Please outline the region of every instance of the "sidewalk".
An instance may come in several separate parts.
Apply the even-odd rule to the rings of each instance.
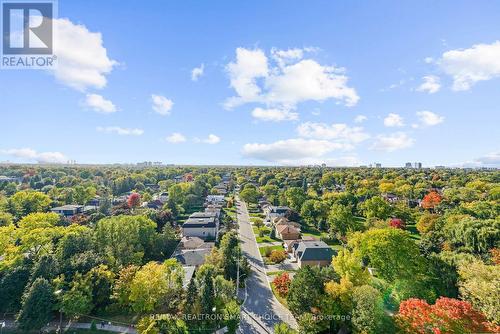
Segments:
[[[137,334],[137,330],[132,327],[112,325],[105,324],[104,327],[101,327],[100,323],[96,322],[97,329],[103,331],[118,333],[124,333]],[[91,323],[67,322],[63,322],[63,332],[72,330],[72,328],[77,329],[91,329]],[[59,322],[51,322],[43,328],[43,330],[52,331],[56,331],[59,325]],[[12,320],[5,320],[5,328],[17,328],[16,323]]]

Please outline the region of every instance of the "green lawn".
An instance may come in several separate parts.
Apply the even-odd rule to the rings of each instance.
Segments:
[[[330,248],[331,248],[336,251],[341,251],[339,250],[343,249],[343,246],[339,244],[329,244]]]
[[[275,238],[271,238],[269,235],[271,231],[270,228],[264,227],[261,228],[262,231],[264,231],[264,235],[262,236],[263,237],[259,236],[259,231],[257,227],[253,227],[253,231],[256,238],[257,243],[261,243],[270,242],[280,241],[280,239]]]
[[[301,230],[301,234],[305,236],[312,236],[318,238],[323,238],[327,239],[329,236],[327,232],[323,231],[319,231],[317,228],[310,226],[304,225]]]
[[[297,271],[295,270],[280,270],[278,271],[270,271],[266,272],[266,275],[269,276],[276,276],[286,272],[288,273],[292,273]]]
[[[259,247],[259,251],[262,256],[264,256],[266,249],[269,248],[272,250],[284,250],[284,247],[281,245],[278,245],[274,246],[269,246]]]
[[[416,240],[420,240],[421,239],[421,235],[420,234],[416,228],[416,224],[407,224],[406,226],[407,232],[408,230],[411,234],[410,237]]]
[[[262,222],[263,220],[262,218],[258,217],[250,217],[250,221],[254,223],[258,221]]]

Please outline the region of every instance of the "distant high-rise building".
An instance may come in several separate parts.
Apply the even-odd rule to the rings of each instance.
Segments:
[[[414,168],[417,169],[421,169],[422,167],[422,163],[420,162],[415,162],[414,164]]]
[[[412,163],[411,162],[407,162],[405,165],[405,168],[412,168]]]
[[[380,163],[375,163],[375,168],[381,168],[382,166],[382,164]]]

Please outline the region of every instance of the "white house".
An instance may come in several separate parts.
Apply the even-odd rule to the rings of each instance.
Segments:
[[[205,240],[210,239],[217,239],[218,235],[219,225],[219,221],[215,213],[211,212],[198,212],[191,215],[188,220],[186,220],[182,226],[182,233],[183,237],[197,237]]]

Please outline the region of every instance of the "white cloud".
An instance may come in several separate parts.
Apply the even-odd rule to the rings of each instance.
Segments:
[[[151,96],[152,100],[152,109],[157,113],[164,116],[169,115],[174,103],[173,102],[173,101],[163,96],[159,95],[152,94]]]
[[[367,120],[368,118],[367,116],[363,115],[357,115],[354,120],[355,123],[361,123]]]
[[[112,133],[120,135],[124,135],[139,136],[143,134],[145,132],[141,129],[135,128],[124,128],[116,126],[110,126],[106,127],[97,127],[97,131],[105,133]]]
[[[371,147],[371,149],[389,152],[411,147],[415,141],[412,138],[408,137],[405,133],[401,132],[397,132],[389,135],[379,135],[375,138],[375,142]]]
[[[269,71],[267,58],[263,51],[258,49],[250,50],[243,48],[236,48],[236,62],[232,62],[227,65],[226,69],[230,77],[230,85],[236,92],[238,96],[230,99],[226,103],[226,107],[232,107],[241,104],[258,100],[261,90],[256,82],[256,78],[266,77]]]
[[[269,144],[253,143],[245,144],[242,151],[244,156],[270,162],[285,164],[293,164],[299,161],[303,162],[307,159],[316,159],[320,158],[326,154],[335,150],[344,150],[349,148],[349,145],[340,143],[336,143],[325,140],[303,139],[296,139],[280,140]]]
[[[307,138],[326,140],[337,140],[348,143],[358,143],[370,138],[369,134],[365,133],[362,127],[350,127],[347,125],[342,123],[329,125],[324,123],[320,123],[306,122],[298,126],[297,129],[299,136]]]
[[[483,167],[488,168],[500,168],[500,151],[496,152],[493,152],[483,156],[470,161],[466,161],[465,163],[454,164],[454,166],[458,167],[471,168],[479,168]]]
[[[198,138],[194,138],[194,141],[198,143],[215,144],[219,143],[222,140],[217,135],[213,134],[209,134],[207,138],[203,139]]]
[[[291,111],[287,109],[283,109],[273,108],[265,109],[258,107],[252,111],[252,116],[258,120],[267,121],[272,121],[276,122],[298,120],[298,113]]]
[[[425,76],[422,78],[423,82],[416,90],[422,92],[426,92],[430,94],[436,93],[440,90],[441,86],[439,77],[431,75],[427,75],[429,76]]]
[[[476,159],[476,161],[480,162],[481,164],[489,166],[500,166],[500,151],[498,152],[494,152],[486,155],[482,157]]]
[[[180,133],[176,132],[166,137],[167,142],[174,143],[181,143],[186,141],[186,137]]]
[[[226,99],[225,106],[229,109],[245,103],[254,102],[275,106],[294,108],[298,103],[306,101],[322,101],[333,99],[348,106],[353,106],[358,102],[359,97],[354,89],[347,86],[348,77],[344,73],[344,69],[331,66],[323,66],[311,59],[302,59],[303,55],[302,49],[281,50],[272,49],[271,55],[276,65],[269,64],[269,59],[261,49],[250,50],[239,47],[236,51],[236,61],[228,64],[226,69],[229,74],[231,87],[235,89],[237,96]]]
[[[192,69],[191,74],[191,80],[193,81],[197,81],[204,73],[204,65],[203,63],[198,67],[196,67]]]
[[[384,119],[384,125],[387,127],[400,127],[404,126],[404,122],[402,117],[398,114],[393,113],[389,113]]]
[[[105,113],[113,113],[117,111],[117,109],[115,105],[110,100],[106,100],[103,96],[96,94],[87,94],[86,97],[85,101],[85,105],[95,111]]]
[[[21,148],[19,149],[9,149],[0,151],[3,154],[12,156],[17,158],[26,159],[29,161],[35,161],[39,163],[65,163],[69,160],[65,155],[60,152],[37,152],[36,150],[29,148]]]
[[[54,20],[54,53],[57,57],[57,65],[52,71],[57,80],[68,86],[84,92],[87,88],[94,88],[101,89],[105,87],[107,83],[106,77],[118,63],[108,57],[106,48],[104,47],[101,33],[97,32],[91,32],[83,25],[78,25],[73,23],[68,19],[63,18]]]
[[[452,89],[458,91],[468,90],[475,84],[480,81],[490,80],[494,78],[500,77],[500,41],[496,41],[491,44],[478,44],[474,45],[470,48],[466,49],[449,50],[443,54],[438,63],[445,73],[449,75],[453,78],[453,84]]]
[[[420,123],[420,125],[425,126],[434,126],[439,124],[443,122],[445,118],[444,117],[430,111],[418,111],[416,114],[419,119]],[[418,123],[417,125],[412,126],[415,127],[419,127]]]

